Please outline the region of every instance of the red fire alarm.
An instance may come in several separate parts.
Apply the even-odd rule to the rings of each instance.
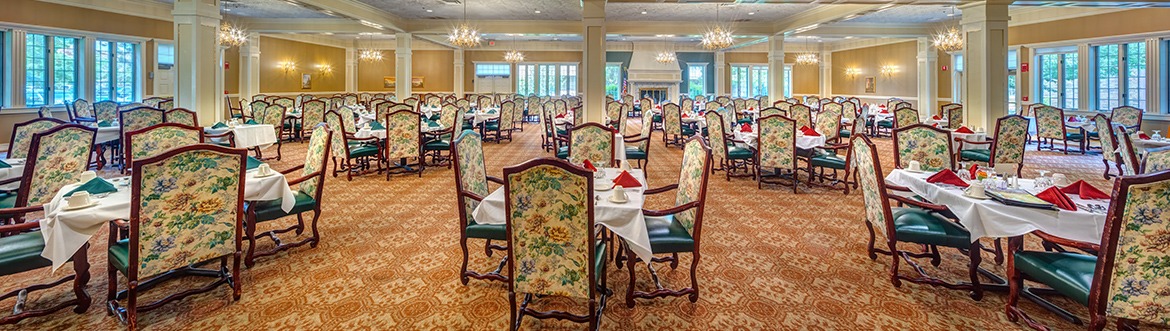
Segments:
[[[228,62],[224,62],[223,67],[224,65],[224,69],[230,69],[230,63]]]
[[[494,41],[489,41],[489,46],[494,46]]]
[[[948,70],[948,66],[945,65],[941,67],[941,71],[946,71]]]
[[[1022,101],[1029,101],[1029,97],[1027,96],[1022,96]]]
[[[1029,72],[1029,64],[1027,63],[1021,63],[1020,68],[1022,73],[1023,72]]]

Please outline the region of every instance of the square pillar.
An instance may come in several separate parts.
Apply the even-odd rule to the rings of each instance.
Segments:
[[[714,95],[723,95],[728,94],[727,82],[730,78],[727,74],[727,67],[725,57],[725,53],[723,50],[715,51],[715,62],[714,66],[715,72],[715,88]]]
[[[239,57],[239,95],[240,99],[247,98],[250,100],[252,96],[260,93],[259,83],[260,81],[260,39],[259,35],[255,33],[248,34],[247,42],[240,46]]]
[[[822,98],[830,97],[832,94],[832,51],[822,50],[820,56],[819,64],[820,70],[820,78],[819,76],[820,86],[819,93]]]
[[[966,41],[965,46],[965,73],[967,82],[964,107],[969,125],[978,128],[993,128],[995,120],[1006,115],[1006,69],[1008,21],[1008,5],[996,2],[981,2],[960,7],[962,11],[961,22]]]
[[[928,38],[924,37],[920,37],[917,41],[918,51],[917,59],[918,105],[920,120],[929,118],[931,114],[936,112],[937,107],[937,97],[938,81],[937,77],[938,57],[938,52],[932,47]]]
[[[218,44],[217,38],[221,16],[219,12],[220,0],[176,0],[173,9],[176,49],[176,85],[175,106],[189,109],[197,113],[202,125],[223,120],[221,93],[223,84],[222,49]]]
[[[782,100],[785,98],[783,94],[785,60],[784,39],[783,35],[769,36],[769,51],[768,56],[769,72],[769,100],[774,101]],[[761,105],[761,107],[767,107],[772,105]]]
[[[605,23],[605,0],[585,0],[582,2],[583,8],[583,67],[581,71],[583,78],[582,90],[584,94],[582,112],[583,110],[586,122],[605,123],[604,117],[605,111],[605,72],[606,58]]]
[[[345,84],[346,92],[352,93],[357,92],[357,69],[356,48],[351,46],[346,48],[345,73]]]
[[[457,97],[462,98],[465,96],[465,88],[464,49],[460,48],[454,49],[454,67],[453,92]]]
[[[408,33],[396,33],[396,39],[397,47],[395,51],[396,61],[396,82],[395,93],[398,100],[404,100],[411,97],[412,59],[411,43],[412,41],[412,34]]]

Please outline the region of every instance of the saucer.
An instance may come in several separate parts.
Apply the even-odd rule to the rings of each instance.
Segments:
[[[264,178],[272,176],[276,174],[276,172],[274,171],[265,175],[258,172],[253,176],[256,178]]]
[[[595,186],[594,190],[600,192],[609,191],[613,189],[613,186],[602,185],[600,186]]]
[[[628,199],[624,199],[620,200],[615,199],[615,196],[611,195],[608,199],[610,202],[620,204],[625,203],[630,201]]]
[[[63,209],[63,210],[68,211],[82,209],[94,206],[98,204],[98,200],[91,200],[89,204],[73,207],[75,206],[68,206],[67,202],[66,205]]]
[[[991,199],[990,197],[985,195],[983,196],[974,196],[965,192],[962,194],[964,197],[981,200],[986,200]]]
[[[918,170],[913,169],[905,168],[903,170],[914,173],[924,173],[927,171],[920,169],[916,169]]]

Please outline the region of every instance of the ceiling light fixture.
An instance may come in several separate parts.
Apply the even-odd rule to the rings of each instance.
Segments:
[[[955,26],[951,26],[938,33],[933,37],[932,42],[933,46],[938,50],[950,53],[962,50],[965,48],[965,44],[963,36]],[[953,7],[952,9],[952,15],[953,13]]]
[[[228,47],[239,47],[247,42],[247,32],[241,28],[226,21],[222,21],[220,25],[219,32],[217,38],[220,45]]]
[[[748,15],[755,15],[755,12],[749,12]]]
[[[808,40],[814,38],[813,36],[805,36],[805,47],[805,51],[798,54],[795,61],[796,65],[817,65],[819,62],[819,57],[817,53],[811,51],[811,48],[808,43]]]
[[[373,63],[374,62],[380,62],[383,60],[383,56],[382,52],[371,47],[364,47],[366,48],[359,48],[358,57],[361,62]],[[360,37],[358,41],[360,43]],[[358,46],[360,47],[360,44]]]
[[[429,13],[433,13],[433,10],[431,9],[426,9],[426,12]]]
[[[668,42],[665,43],[667,49],[660,52],[656,55],[655,61],[661,64],[668,64],[673,63],[677,61],[677,57],[675,53],[672,48],[673,44]],[[665,40],[666,37],[661,37]]]
[[[463,1],[464,10],[463,21],[460,25],[454,28],[448,36],[448,41],[454,45],[461,48],[471,48],[476,47],[482,42],[482,35],[476,30],[469,25],[467,18],[467,1]]]
[[[512,49],[504,54],[504,59],[506,62],[515,64],[516,63],[523,62],[525,58],[523,53],[516,50],[516,39],[517,41],[516,34],[512,34],[513,38]]]
[[[731,32],[730,27],[725,28],[720,24],[719,17],[719,10],[720,4],[716,4],[716,19],[714,25],[707,32],[703,33],[700,43],[704,48],[713,50],[718,49],[724,49],[734,45],[734,39]]]
[[[539,10],[535,10],[534,13],[537,14],[541,14],[541,11]]]

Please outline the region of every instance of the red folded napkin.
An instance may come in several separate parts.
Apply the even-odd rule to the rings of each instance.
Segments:
[[[937,123],[933,123],[932,126],[936,128],[940,127],[939,126],[939,124]]]
[[[880,113],[884,114],[888,114],[890,112],[887,109],[883,108],[882,108],[880,112]]]
[[[1144,133],[1139,133],[1139,138],[1145,140],[1150,140],[1151,138],[1150,136]]]
[[[948,169],[944,169],[926,179],[927,183],[940,183],[953,185],[961,187],[968,187],[969,185],[950,170]]]
[[[939,117],[941,116],[936,115],[932,116],[932,119],[935,120],[940,120],[943,118]]]
[[[565,114],[559,114],[555,116],[555,118],[560,119],[562,119],[566,117]]]
[[[1071,211],[1076,211],[1077,209],[1076,205],[1071,200],[1071,199],[1055,186],[1047,189],[1036,195],[1039,198],[1055,205],[1059,208]]]
[[[1079,121],[1075,116],[1071,116],[1068,118],[1068,122],[1077,122]]]
[[[687,113],[683,113],[681,116],[681,118],[687,118],[689,117]]]
[[[968,171],[969,171],[970,178],[975,179],[976,177],[978,166],[978,164],[973,164],[969,167]]]
[[[973,134],[974,132],[970,129],[965,126],[962,126],[959,128],[954,131],[958,133],[969,134]]]
[[[739,127],[739,132],[748,132],[748,133],[752,132],[752,125],[750,124],[744,123],[743,126]]]
[[[597,168],[592,164],[590,160],[586,159],[585,161],[584,159],[583,167],[588,170],[593,171],[597,171]]]
[[[612,182],[617,186],[621,186],[625,188],[638,188],[642,187],[642,183],[638,181],[635,177],[628,172],[623,170]]]
[[[1072,184],[1061,189],[1062,192],[1069,194],[1078,194],[1081,199],[1108,199],[1111,197],[1082,180],[1078,180]]]
[[[806,126],[803,126],[799,129],[803,135],[808,136],[819,136],[820,134],[815,130]]]

